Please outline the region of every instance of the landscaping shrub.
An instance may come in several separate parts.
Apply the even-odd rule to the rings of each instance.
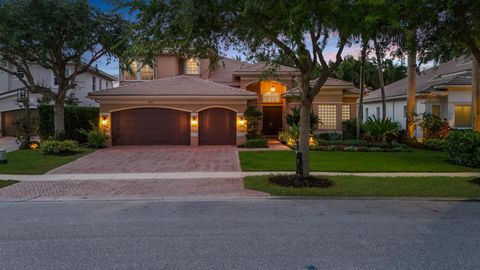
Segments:
[[[249,140],[263,138],[261,135],[257,134],[248,134],[247,132],[246,136],[247,140]]]
[[[262,112],[258,110],[258,108],[254,106],[250,106],[245,110],[244,115],[244,117],[247,122],[247,140],[248,138],[249,140],[248,135],[252,135],[250,136],[256,135],[256,134],[258,130],[258,122],[261,118],[262,116]]]
[[[456,164],[463,165],[471,167],[480,167],[480,133],[472,130],[457,130],[449,133],[444,143],[444,148],[448,155],[448,160]]]
[[[351,139],[356,139],[357,119],[348,119],[350,120],[343,121],[342,124],[342,137],[344,140]],[[361,126],[360,132],[361,136],[363,133],[363,129]]]
[[[281,143],[286,144],[287,144],[290,138],[289,133],[286,131],[281,131],[283,132],[279,132],[278,137],[278,139]]]
[[[401,125],[397,121],[393,121],[389,118],[385,119],[381,119],[374,116],[368,118],[364,125],[365,134],[369,136],[376,142],[390,142],[397,137]]]
[[[322,140],[337,141],[342,139],[342,135],[340,133],[334,132],[331,132],[327,133],[321,133],[316,135],[317,139]]]
[[[259,138],[247,140],[247,141],[245,145],[246,148],[263,148],[268,147],[268,143],[267,139],[263,138]]]
[[[425,139],[422,144],[425,149],[437,151],[444,151],[444,140],[440,139]]]
[[[87,131],[88,130],[80,129],[78,132],[86,136],[87,138],[87,143],[88,147],[93,148],[101,148],[105,147],[105,143],[109,138],[110,137],[97,126],[93,125],[93,123],[91,123],[91,130]]]
[[[69,155],[74,154],[80,151],[79,147],[78,142],[71,140],[60,141],[54,140],[46,140],[41,143],[40,148],[44,155]]]
[[[87,136],[79,132],[80,129],[91,130],[92,123],[96,126],[98,126],[99,116],[99,108],[92,107],[70,106],[65,106],[65,138],[68,139],[77,141],[82,143],[87,141]],[[38,105],[39,121],[39,128],[38,133],[43,140],[54,136],[54,109],[52,105]]]
[[[311,176],[304,178],[302,182],[301,180],[301,185],[297,185],[295,179],[296,181],[296,176],[294,175],[273,175],[268,177],[268,181],[272,184],[281,186],[286,187],[308,187],[327,188],[333,185],[333,183],[329,178]]]
[[[17,119],[14,124],[17,130],[16,142],[19,144],[19,148],[22,149],[28,149],[31,142],[32,137],[34,137],[37,132],[37,120],[31,114],[27,116],[27,113],[23,110]]]
[[[286,115],[286,122],[289,126],[293,126],[294,125],[299,126],[300,124],[300,108],[298,107],[293,107],[292,109],[292,113]],[[310,114],[310,128],[312,131],[314,127],[318,122],[318,117],[312,111]]]
[[[423,139],[442,139],[446,138],[451,130],[452,130],[447,119],[441,119],[437,116],[429,114],[423,114],[419,122],[419,126],[423,128]]]

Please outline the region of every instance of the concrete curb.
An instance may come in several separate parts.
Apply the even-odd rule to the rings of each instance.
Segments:
[[[273,200],[364,200],[379,201],[383,200],[394,201],[430,201],[451,202],[480,202],[480,198],[466,198],[432,197],[344,197],[322,196],[315,197],[313,196],[269,196],[266,198]]]
[[[279,174],[292,174],[295,172],[286,171],[282,172],[274,171],[244,172],[232,171],[230,172],[170,172],[148,173],[126,173],[104,174],[55,174],[33,175],[24,175],[0,174],[0,179],[6,180],[29,181],[57,181],[80,180],[157,180],[176,179],[180,180],[185,179],[216,179],[243,178],[247,176],[257,176]],[[376,173],[360,173],[338,172],[313,172],[310,174],[320,176],[355,176],[378,177],[480,177],[480,172],[470,172],[448,173],[437,172],[423,173],[408,172],[402,173],[390,173],[386,172]]]

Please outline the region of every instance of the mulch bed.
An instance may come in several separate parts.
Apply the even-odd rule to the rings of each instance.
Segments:
[[[268,178],[269,182],[273,184],[285,187],[297,187],[299,188],[304,187],[308,187],[327,188],[333,185],[333,181],[329,180],[331,179],[326,178],[311,176],[304,178],[300,185],[297,185],[295,180],[296,176],[294,175],[273,175]]]

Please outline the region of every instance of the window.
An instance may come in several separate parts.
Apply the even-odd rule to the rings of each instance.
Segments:
[[[197,59],[192,58],[185,61],[185,74],[190,75],[196,75],[200,74],[200,67],[199,63]]]
[[[58,86],[59,82],[58,84],[58,79],[54,74],[53,76],[54,86]],[[70,75],[69,69],[66,69],[65,72],[65,77],[71,76]]]
[[[16,69],[17,77],[18,78],[24,78],[24,73],[18,68]]]
[[[403,108],[404,118],[407,118],[408,112],[408,107],[405,105]]]
[[[342,121],[345,121],[351,119],[351,106],[349,105],[342,105]]]
[[[138,67],[136,62],[132,62],[130,66],[131,71],[127,70],[124,71],[124,80],[137,80],[137,77]]]
[[[92,76],[92,90],[95,91],[96,91],[96,77]]]
[[[141,79],[144,80],[153,80],[154,76],[154,73],[152,67],[148,65],[144,65],[141,69]]]
[[[434,116],[440,117],[440,105],[432,105],[432,109],[431,114]]]
[[[319,125],[320,129],[336,129],[336,109],[337,105],[326,104],[324,105],[319,105],[318,109]]]
[[[380,107],[376,107],[376,118],[379,119],[380,117],[380,112],[381,114]]]
[[[455,105],[455,127],[458,128],[470,128],[472,125],[472,114],[471,105]]]
[[[365,108],[365,121],[367,121],[369,117],[369,108]]]
[[[102,90],[102,80],[103,79],[99,78],[99,90]]]
[[[279,93],[275,92],[267,92],[262,95],[262,102],[267,103],[276,103],[281,102],[280,95]]]

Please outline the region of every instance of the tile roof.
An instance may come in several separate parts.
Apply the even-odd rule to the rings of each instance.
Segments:
[[[357,94],[359,93],[359,89],[355,88],[353,83],[351,82],[329,77],[325,83],[324,86],[331,87],[340,87],[338,88],[343,89],[348,93],[353,94]],[[284,93],[283,96],[296,96],[300,94],[300,86],[297,86]],[[309,81],[311,86],[312,86],[316,83],[317,79]]]
[[[440,88],[449,85],[471,85],[471,69],[472,67],[470,58],[461,57],[425,70],[417,75],[416,86],[417,93],[427,93],[436,88]],[[385,93],[387,98],[393,98],[406,96],[407,86],[407,78],[405,78],[385,86]],[[365,96],[365,102],[373,102],[381,99],[381,93],[378,88],[377,90],[372,91]]]
[[[222,84],[186,75],[182,75],[180,76],[172,77],[149,81],[141,82],[101,91],[90,92],[88,96],[92,98],[106,96],[213,96],[238,97],[255,98],[256,94],[252,92],[232,87]]]
[[[297,74],[300,72],[295,68],[294,68],[282,65],[277,65],[271,64],[264,62],[260,62],[258,63],[245,65],[234,71],[234,74],[238,75],[247,74],[254,74],[271,71],[277,73]]]
[[[237,60],[226,58],[222,58],[210,72],[208,78],[210,80],[215,82],[231,84],[237,83],[236,82],[233,75],[234,71],[242,68],[251,64]],[[237,81],[238,85],[241,82]]]

